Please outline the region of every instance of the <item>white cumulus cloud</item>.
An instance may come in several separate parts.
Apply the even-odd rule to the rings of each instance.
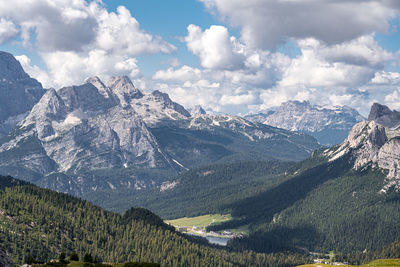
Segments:
[[[16,26],[12,21],[7,20],[3,18],[0,18],[0,44],[1,44],[15,37],[16,37],[19,32],[19,31]]]
[[[80,83],[88,76],[97,75],[104,79],[109,76],[121,74],[128,75],[134,78],[140,75],[136,57],[143,54],[168,53],[175,51],[176,47],[165,41],[159,36],[153,35],[141,29],[139,22],[133,17],[128,9],[122,6],[118,7],[116,12],[109,12],[103,5],[101,1],[69,0],[15,0],[13,1],[0,1],[0,41],[9,40],[18,36],[23,40],[23,44],[29,47],[36,47],[38,53],[42,58],[47,67],[48,74],[50,78],[42,81],[45,85],[55,87]],[[44,79],[42,75],[37,75],[37,69],[26,66],[26,71],[39,79]],[[2,34],[2,29],[7,27],[7,35]]]
[[[240,27],[242,39],[250,46],[266,49],[274,49],[280,44],[285,43],[293,38],[297,39],[314,38],[329,44],[338,44],[374,32],[386,33],[389,29],[389,20],[398,15],[399,9],[398,1],[358,0],[343,1],[339,0],[309,0],[305,1],[283,0],[278,1],[274,0],[201,0],[207,8],[219,18],[233,26]]]
[[[187,27],[188,34],[184,39],[189,50],[200,58],[201,65],[205,68],[218,69],[236,69],[242,67],[244,60],[244,56],[238,50],[235,37],[231,36],[230,35],[226,27],[217,25],[213,25],[208,29],[203,32],[200,27],[192,24]]]

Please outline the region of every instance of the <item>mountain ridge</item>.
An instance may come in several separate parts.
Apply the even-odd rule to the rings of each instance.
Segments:
[[[127,76],[112,77],[104,83],[97,76],[86,78],[83,84],[47,90],[25,118],[6,136],[0,139],[0,173],[17,177],[45,187],[82,196],[89,192],[100,190],[118,190],[122,188],[137,190],[156,187],[181,172],[190,168],[220,161],[236,161],[253,159],[281,159],[300,160],[308,156],[314,149],[320,147],[314,139],[306,135],[251,122],[237,116],[202,114],[204,110],[198,108],[199,114],[191,115],[184,107],[170,99],[168,95],[157,90],[150,93],[138,90]]]
[[[321,144],[328,145],[333,145],[343,141],[353,126],[364,119],[356,110],[346,106],[329,106],[313,105],[308,101],[288,101],[282,103],[280,107],[272,109],[266,113],[249,115],[245,116],[245,118],[265,124],[293,131],[298,131],[303,132],[315,137]]]

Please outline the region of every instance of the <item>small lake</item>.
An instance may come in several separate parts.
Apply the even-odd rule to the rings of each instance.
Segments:
[[[228,241],[230,238],[217,237],[211,236],[207,236],[199,235],[191,233],[186,233],[187,235],[191,235],[201,237],[207,239],[207,241],[211,244],[219,245],[222,246],[226,246]]]
[[[215,237],[211,236],[206,236],[205,238],[207,239],[210,244],[214,244],[222,246],[226,246],[228,241],[230,238]]]

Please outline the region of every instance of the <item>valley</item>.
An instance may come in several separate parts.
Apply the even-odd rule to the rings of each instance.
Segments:
[[[242,116],[207,112],[200,106],[186,108],[159,90],[147,91],[137,88],[128,76],[113,76],[104,81],[95,76],[86,79],[82,84],[44,90],[37,81],[25,73],[21,65],[10,53],[0,53],[0,74],[8,78],[0,81],[0,90],[6,89],[8,99],[29,99],[25,105],[1,117],[0,140],[0,242],[14,262],[20,264],[32,257],[41,262],[49,262],[61,253],[77,253],[81,257],[90,251],[99,262],[110,262],[119,267],[125,262],[149,262],[167,266],[324,266],[323,260],[312,265],[317,257],[309,251],[318,251],[323,255],[335,250],[334,262],[353,264],[349,266],[396,266],[400,257],[400,147],[400,113],[378,103],[373,104],[367,120],[351,107],[312,105],[308,102],[289,101],[269,112]],[[69,266],[83,266],[81,262],[73,261]],[[8,90],[11,80],[15,90]]]
[[[196,217],[188,218],[186,217],[173,220],[166,220],[165,222],[170,225],[175,227],[176,231],[190,235],[200,236],[206,238],[210,244],[214,244],[226,246],[228,241],[234,238],[242,238],[245,234],[244,228],[242,229],[228,229],[221,231],[217,232],[211,231],[207,231],[207,227],[231,220],[233,218],[229,215],[211,214]]]

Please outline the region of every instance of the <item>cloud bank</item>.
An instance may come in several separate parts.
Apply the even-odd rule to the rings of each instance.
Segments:
[[[32,0],[28,2],[23,0],[16,0],[11,3],[4,1],[0,2],[0,44],[18,36],[26,46],[33,46],[44,61],[49,72],[48,79],[42,80],[45,86],[64,86],[79,83],[88,76],[97,75],[107,78],[112,75],[127,74],[134,78],[140,75],[136,60],[137,55],[160,53],[170,53],[176,50],[175,46],[165,41],[159,36],[152,35],[141,29],[138,21],[133,17],[128,9],[122,6],[118,7],[116,12],[109,12],[100,1],[93,1],[89,3],[83,0],[66,1],[62,0]],[[29,62],[25,60],[24,64],[29,70],[37,69],[37,66],[28,66]]]

